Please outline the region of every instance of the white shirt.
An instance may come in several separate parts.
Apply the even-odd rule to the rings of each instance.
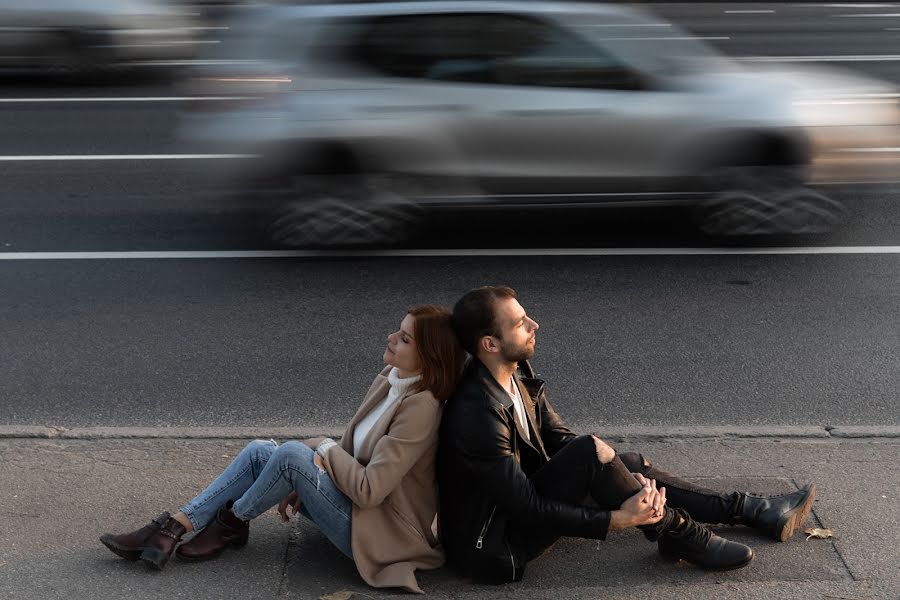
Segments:
[[[398,399],[406,394],[411,386],[422,379],[420,375],[404,378],[399,378],[398,370],[395,366],[387,375],[391,386],[385,398],[360,420],[354,429],[353,438],[354,457],[358,455],[360,449],[368,433],[381,416],[396,403]]]
[[[524,402],[517,384],[516,384],[514,376],[510,381],[513,391],[514,392],[507,391],[507,392],[513,400],[513,403],[515,415],[525,434],[525,438],[530,441],[530,432],[524,406]]]

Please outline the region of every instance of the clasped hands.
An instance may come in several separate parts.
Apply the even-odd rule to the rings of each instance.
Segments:
[[[664,514],[664,509],[666,501],[666,491],[664,487],[658,489],[655,479],[648,479],[639,473],[632,474],[642,486],[641,490],[625,500],[618,510],[611,511],[610,529],[621,529],[646,525],[651,525],[661,520]]]
[[[626,500],[622,505],[620,509],[629,516],[633,526],[649,525],[658,522],[663,517],[666,500],[666,487],[657,488],[656,479],[648,479],[639,473],[633,473],[634,476],[643,487],[640,491]]]

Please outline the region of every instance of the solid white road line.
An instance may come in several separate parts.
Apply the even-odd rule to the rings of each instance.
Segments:
[[[122,160],[184,160],[207,159],[221,159],[252,158],[258,156],[253,154],[147,154],[145,155],[14,155],[0,156],[0,162],[61,161],[99,161]]]
[[[900,13],[866,13],[864,14],[851,14],[831,15],[832,17],[843,18],[852,18],[856,17],[865,18],[892,17],[900,17]]]
[[[0,261],[33,260],[108,260],[131,259],[235,259],[302,258],[327,258],[418,257],[501,256],[517,257],[544,256],[717,256],[740,255],[829,255],[852,254],[900,254],[900,246],[835,246],[827,247],[714,248],[679,247],[659,248],[534,248],[520,249],[514,248],[490,249],[404,249],[339,251],[291,250],[233,251],[151,251],[85,252],[0,252]]]
[[[726,14],[771,14],[777,12],[774,10],[724,10],[723,12]]]
[[[172,102],[195,101],[218,101],[241,100],[251,100],[260,98],[256,96],[210,96],[182,97],[172,96],[170,97],[69,97],[47,98],[0,98],[0,104],[4,104],[55,103],[125,102]]]
[[[900,55],[821,55],[815,56],[812,55],[808,56],[750,56],[736,57],[739,61],[756,62],[875,62],[900,61]]]

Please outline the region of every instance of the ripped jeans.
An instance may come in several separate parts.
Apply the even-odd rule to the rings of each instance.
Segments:
[[[292,441],[279,445],[271,440],[256,440],[249,443],[223,472],[203,491],[181,509],[198,531],[215,519],[216,512],[230,500],[234,500],[233,513],[242,520],[249,521],[276,505],[292,491],[296,491],[302,502],[301,514],[316,524],[325,536],[346,556],[352,558],[351,541],[352,502],[334,484],[327,472],[320,470],[314,463],[315,451],[301,442]]]

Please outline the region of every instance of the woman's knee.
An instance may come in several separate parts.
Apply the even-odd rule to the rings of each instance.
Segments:
[[[267,461],[272,454],[277,449],[277,444],[272,440],[266,440],[259,439],[249,442],[241,452],[248,454],[252,458],[256,460],[261,460],[263,463]]]
[[[282,444],[275,449],[273,455],[273,459],[277,460],[284,463],[293,464],[299,464],[309,462],[311,456],[314,452],[313,450],[301,442],[292,440]]]

